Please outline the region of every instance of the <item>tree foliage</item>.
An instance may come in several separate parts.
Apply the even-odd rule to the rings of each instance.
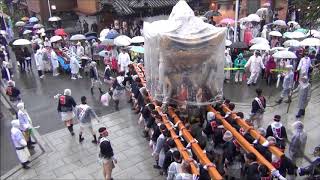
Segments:
[[[297,9],[299,14],[300,20],[300,24],[304,26],[313,27],[318,27],[320,24],[320,0],[293,0],[293,5],[295,8],[296,11]]]

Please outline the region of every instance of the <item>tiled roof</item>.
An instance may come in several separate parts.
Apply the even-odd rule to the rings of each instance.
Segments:
[[[135,13],[135,9],[147,7],[148,8],[158,8],[174,6],[179,0],[112,0],[101,0],[101,4],[107,4],[112,6],[119,15],[128,15],[133,14]],[[192,0],[187,0],[185,1],[189,2]]]

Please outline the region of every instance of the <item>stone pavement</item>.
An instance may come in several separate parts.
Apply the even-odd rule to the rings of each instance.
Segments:
[[[48,134],[42,135],[41,140],[45,145],[45,153],[31,163],[31,169],[27,170],[21,169],[7,179],[103,179],[102,171],[102,167],[98,162],[98,154],[99,150],[98,146],[91,143],[92,137],[88,130],[84,134],[85,139],[80,145],[78,139],[79,125],[75,125],[75,130],[76,134],[73,138],[69,133],[67,129],[62,129]],[[154,161],[151,155],[151,150],[148,145],[148,143],[141,135],[141,129],[137,123],[137,116],[132,114],[130,109],[125,109],[120,111],[101,117],[101,125],[94,121],[94,129],[98,129],[102,125],[108,127],[110,136],[109,137],[113,146],[115,155],[118,161],[113,172],[113,177],[116,179],[164,179],[159,174],[158,170],[152,168]]]
[[[320,120],[319,122],[320,112],[319,106],[320,104],[320,90],[319,83],[313,85],[312,89],[311,99],[307,107],[305,116],[300,119],[304,124],[304,129],[307,133],[308,137],[307,139],[307,143],[305,151],[305,156],[312,160],[314,158],[312,154],[313,151],[316,146],[320,145],[319,136],[320,138]],[[275,114],[281,115],[282,119],[281,122],[286,128],[289,140],[290,141],[292,136],[294,132],[292,125],[292,123],[297,120],[296,116],[297,112],[297,94],[294,94],[291,105],[287,114],[288,103],[283,103],[279,105],[274,105],[275,103],[276,96],[266,100],[270,107],[267,106],[266,111],[264,115],[263,126],[265,129],[272,121],[273,123],[273,118]],[[240,111],[244,112],[247,119],[251,110],[251,106],[245,105],[247,106],[236,105],[236,111]],[[303,165],[308,163],[304,158]]]

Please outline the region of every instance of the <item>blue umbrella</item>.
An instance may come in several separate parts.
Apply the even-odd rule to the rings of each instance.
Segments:
[[[33,24],[27,24],[23,27],[26,29],[33,29]]]
[[[39,21],[39,19],[35,17],[31,17],[29,20],[30,23],[34,23]]]
[[[119,37],[119,33],[115,30],[110,30],[106,36],[105,39],[115,39],[118,35]]]
[[[97,38],[96,36],[89,36],[85,38],[89,41],[90,41],[94,39],[98,39]]]
[[[130,50],[137,53],[144,53],[144,47],[138,46],[130,46]]]

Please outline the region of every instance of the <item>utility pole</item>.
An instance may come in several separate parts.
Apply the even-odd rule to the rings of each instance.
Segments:
[[[49,14],[51,18],[52,16],[51,9],[50,0],[47,0],[48,4]]]
[[[235,21],[234,36],[234,42],[238,41],[237,40],[237,31],[238,33],[237,29],[238,25],[238,21],[239,7],[239,0],[236,0],[235,15]]]

